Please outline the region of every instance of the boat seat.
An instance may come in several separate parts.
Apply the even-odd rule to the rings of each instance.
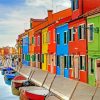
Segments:
[[[71,100],[92,100],[92,98],[95,92],[96,88],[85,83],[79,82],[72,96]]]
[[[39,86],[42,86],[47,76],[48,72],[46,71],[44,71],[40,69],[36,68],[33,75],[32,76],[30,80],[35,84]]]
[[[93,100],[97,100],[100,99],[100,87],[98,87],[94,96]]]
[[[19,70],[19,74],[23,76],[28,79],[30,76],[33,69],[34,71],[34,68],[30,67],[23,67]]]
[[[50,97],[46,97],[45,100],[62,100],[60,99],[55,96],[48,96]]]
[[[43,87],[49,90],[52,84],[52,82],[53,82],[56,75],[54,74],[48,73],[48,74],[45,81],[43,85]]]
[[[70,100],[71,97],[73,92],[75,89],[78,83],[78,81],[65,78],[62,76],[56,76],[50,90],[52,92],[59,98],[62,100]]]

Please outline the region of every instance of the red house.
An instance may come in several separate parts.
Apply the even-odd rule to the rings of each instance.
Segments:
[[[55,64],[56,60],[55,62],[56,58],[56,39],[55,41],[56,37],[55,28],[55,24],[53,24],[49,26],[48,29],[48,71],[55,74],[56,72],[56,62]]]
[[[86,31],[87,33],[86,28],[86,19],[82,17],[83,14],[91,10],[95,9],[95,8],[100,6],[99,0],[71,0],[71,4],[73,12],[72,15],[72,21],[69,22],[69,35],[70,33],[69,40],[69,53],[70,57],[69,55],[70,74],[69,73],[70,77],[70,78],[74,78],[83,82],[87,82],[87,78],[88,76],[87,77],[88,63],[87,65],[88,60],[86,59],[88,59],[87,52],[87,41],[86,34],[87,36]]]
[[[34,36],[35,42],[34,51],[36,59],[36,67],[41,68],[42,68],[41,57],[42,59],[41,55],[42,57],[42,36],[41,31],[39,31],[35,33]]]

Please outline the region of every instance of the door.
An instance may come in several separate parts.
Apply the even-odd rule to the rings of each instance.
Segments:
[[[61,75],[64,75],[64,57],[62,55],[60,58],[60,69]]]
[[[74,63],[75,75],[75,79],[79,79],[79,56],[75,55],[77,56],[74,56]]]
[[[97,60],[96,62],[97,74],[97,84],[100,88],[100,60]]]
[[[36,54],[36,66],[38,69],[38,54]]]

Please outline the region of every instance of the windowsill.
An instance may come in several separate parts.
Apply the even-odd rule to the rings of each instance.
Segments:
[[[89,42],[89,43],[93,42],[93,40],[87,42]]]
[[[74,42],[74,40],[72,41],[68,41],[70,42]]]
[[[81,70],[79,71],[87,71],[85,70],[79,69]]]
[[[88,74],[93,76],[95,74],[93,73]]]
[[[86,40],[84,39],[78,39],[81,40]]]
[[[74,10],[72,11],[74,12],[76,11],[80,8],[78,8]]]

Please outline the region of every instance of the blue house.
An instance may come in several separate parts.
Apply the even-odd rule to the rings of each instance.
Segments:
[[[23,52],[22,50],[23,55],[23,59],[22,62],[24,66],[29,66],[30,63],[29,60],[30,62],[29,58],[30,60],[29,53],[29,40],[28,36],[24,36],[26,37],[23,37],[23,41],[22,46],[23,50],[22,48]]]
[[[68,33],[68,24],[63,24],[65,25],[58,26],[56,29],[56,41],[57,45],[56,49],[57,63],[57,67],[56,74],[59,75],[65,75],[63,76],[68,78],[69,77],[68,62],[68,36],[69,38]]]

